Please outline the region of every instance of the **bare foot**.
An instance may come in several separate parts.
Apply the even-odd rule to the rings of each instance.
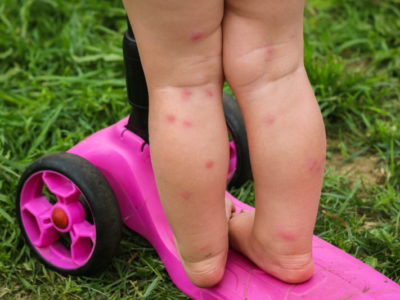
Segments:
[[[285,282],[292,283],[300,283],[306,281],[311,278],[314,270],[314,264],[311,251],[308,253],[296,253],[295,244],[287,245],[292,242],[275,240],[271,243],[264,241],[257,240],[252,231],[255,213],[255,211],[243,211],[240,213],[233,213],[229,225],[229,234],[230,244],[232,248],[242,253],[255,263],[259,268],[271,275]],[[292,246],[292,251],[288,252],[282,249],[287,249]]]
[[[225,201],[226,217],[228,222],[232,217],[236,210],[234,205],[233,204],[232,200],[227,197],[225,197]]]
[[[217,253],[215,254],[211,252],[201,259],[197,260],[189,259],[184,259],[180,253],[178,243],[174,235],[174,240],[180,260],[184,268],[187,275],[192,283],[199,287],[204,288],[208,288],[218,284],[221,280],[224,274],[225,265],[227,257],[227,252]]]
[[[200,259],[193,259],[193,257],[187,258],[189,257],[184,258],[181,254],[179,248],[179,244],[174,235],[174,240],[178,253],[180,260],[181,261],[186,273],[191,281],[191,282],[200,287],[205,288],[211,287],[218,283],[222,278],[224,273],[225,265],[227,257],[227,253],[228,252],[224,251],[217,253],[210,252]],[[235,207],[230,199],[226,197],[225,201],[226,219],[228,224],[232,215],[235,210]]]

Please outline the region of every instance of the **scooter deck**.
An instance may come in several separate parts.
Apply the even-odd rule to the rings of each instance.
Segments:
[[[149,146],[141,139],[131,132],[126,130],[125,125],[128,119],[123,119],[115,124],[97,132],[72,148],[69,152],[77,154],[89,160],[104,174],[115,192],[120,208],[123,220],[128,227],[145,237],[153,245],[163,262],[171,278],[178,288],[192,298],[205,300],[218,299],[227,299],[231,300],[240,299],[256,300],[273,299],[377,299],[381,300],[392,299],[400,299],[400,286],[391,280],[364,263],[332,245],[315,236],[313,240],[313,253],[315,264],[315,273],[309,281],[301,284],[287,284],[263,272],[245,257],[232,250],[229,251],[225,274],[222,281],[215,287],[207,289],[199,288],[192,284],[186,275],[178,256],[173,239],[173,234],[163,211],[156,186],[151,165]],[[226,196],[231,198],[237,210],[253,208],[241,202],[226,192]]]

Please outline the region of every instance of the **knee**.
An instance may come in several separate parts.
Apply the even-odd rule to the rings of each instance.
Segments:
[[[249,49],[240,53],[236,53],[227,49],[224,53],[223,62],[224,76],[235,93],[239,92],[253,90],[279,80],[294,73],[300,69],[304,69],[303,56],[303,50],[302,39],[294,38],[283,43],[266,45],[253,49]]]

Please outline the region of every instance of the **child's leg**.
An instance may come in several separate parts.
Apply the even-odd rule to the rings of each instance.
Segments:
[[[178,250],[187,273],[192,282],[200,286],[214,285],[222,278],[226,261],[228,245],[228,222],[225,211],[224,193],[227,175],[229,156],[228,136],[222,108],[222,62],[221,58],[222,42],[221,22],[223,14],[223,1],[207,0],[198,1],[194,0],[179,1],[175,0],[123,0],[136,37],[149,91],[150,110],[149,121],[150,149],[157,184],[164,209],[174,233]]]
[[[308,279],[313,273],[312,246],[312,239],[323,176],[325,156],[325,135],[323,121],[303,64],[303,40],[302,31],[304,0],[251,0],[247,1],[235,0],[227,0],[223,25],[223,59],[225,75],[237,98],[243,113],[248,133],[249,144],[256,195],[256,208],[255,213],[235,214],[230,223],[230,241],[233,247],[244,253],[265,271],[287,282],[300,282]]]

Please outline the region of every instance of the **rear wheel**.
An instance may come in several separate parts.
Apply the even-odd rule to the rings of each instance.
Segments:
[[[232,96],[225,92],[223,94],[223,105],[225,117],[230,137],[230,162],[229,167],[228,188],[239,187],[252,178],[252,174],[249,155],[247,136],[243,118],[239,107],[236,101]]]
[[[107,181],[100,171],[87,160],[77,155],[66,153],[56,153],[42,157],[30,165],[21,177],[17,191],[16,206],[18,219],[23,233],[28,243],[44,264],[57,271],[64,274],[85,275],[94,273],[102,269],[109,263],[119,244],[122,225],[119,207],[113,192]]]

